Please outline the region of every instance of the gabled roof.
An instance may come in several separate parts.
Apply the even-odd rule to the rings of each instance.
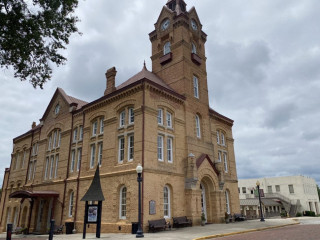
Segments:
[[[119,90],[140,80],[147,79],[154,83],[163,87],[171,91],[175,92],[172,88],[165,83],[162,79],[155,74],[147,70],[147,69],[144,63],[144,66],[142,70],[138,73],[117,87],[116,90]]]
[[[87,102],[76,98],[71,96],[67,95],[63,89],[58,87],[53,96],[43,116],[40,120],[43,120],[48,114],[50,110],[51,109],[55,99],[59,93],[69,106],[76,106],[76,110],[80,109],[81,108],[85,105],[88,104]]]
[[[210,158],[207,154],[202,154],[196,161],[196,165],[198,169],[205,160],[206,159],[207,159],[212,168],[217,175],[218,177],[219,175],[220,174],[218,170],[215,166],[211,159]]]
[[[229,125],[232,126],[234,122],[233,120],[219,113],[211,108],[209,108],[209,113],[213,115],[216,118],[223,121]]]

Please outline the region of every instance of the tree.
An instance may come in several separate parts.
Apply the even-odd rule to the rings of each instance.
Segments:
[[[29,80],[35,89],[38,85],[42,89],[45,82],[51,79],[52,71],[51,65],[54,63],[58,66],[64,64],[67,59],[59,53],[69,42],[70,35],[75,32],[79,33],[76,24],[79,20],[77,17],[72,15],[75,9],[78,5],[78,0],[0,0],[0,68],[13,68],[14,72],[14,77],[18,78],[22,81]]]
[[[318,185],[317,184],[317,188],[319,200],[320,200],[320,189]]]

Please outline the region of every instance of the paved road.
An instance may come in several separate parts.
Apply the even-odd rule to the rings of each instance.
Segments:
[[[319,240],[320,238],[320,226],[318,225],[312,224],[314,225],[307,225],[303,224],[301,225],[297,225],[280,228],[267,230],[263,231],[253,232],[245,234],[241,234],[227,237],[216,238],[213,240],[270,240]]]

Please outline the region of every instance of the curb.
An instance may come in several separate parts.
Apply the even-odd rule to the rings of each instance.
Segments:
[[[202,240],[215,238],[229,236],[236,235],[240,234],[253,232],[262,231],[270,229],[274,229],[283,227],[295,225],[300,224],[298,221],[297,223],[293,223],[289,224],[281,225],[267,227],[255,229],[251,229],[242,231],[228,233],[224,233],[220,234],[206,236],[193,239],[194,240]]]

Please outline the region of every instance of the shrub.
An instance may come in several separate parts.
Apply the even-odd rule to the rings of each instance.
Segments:
[[[311,211],[305,211],[304,216],[315,216],[315,212]]]
[[[296,217],[301,217],[302,215],[302,213],[298,212],[297,211]]]

